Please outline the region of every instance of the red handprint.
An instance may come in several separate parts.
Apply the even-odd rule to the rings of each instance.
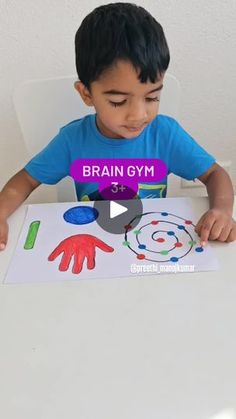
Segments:
[[[74,255],[74,263],[73,267],[72,272],[76,274],[80,273],[82,269],[85,257],[87,257],[87,269],[94,269],[95,265],[95,246],[106,252],[113,252],[114,249],[101,240],[94,236],[86,234],[79,234],[77,235],[71,236],[65,239],[61,242],[59,244],[48,257],[48,261],[53,261],[59,255],[64,251],[59,267],[59,271],[68,271],[69,267],[72,258]]]

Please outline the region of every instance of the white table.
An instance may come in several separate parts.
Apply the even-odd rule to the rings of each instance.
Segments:
[[[4,419],[191,419],[209,419],[228,408],[236,409],[236,243],[218,243],[212,243],[221,265],[218,272],[142,276],[108,280],[9,285],[0,284],[0,417]],[[0,254],[1,282],[7,268],[24,216],[24,206],[10,220],[10,238],[8,248]],[[207,198],[193,198],[200,215],[207,209]],[[224,419],[234,419],[230,414]]]

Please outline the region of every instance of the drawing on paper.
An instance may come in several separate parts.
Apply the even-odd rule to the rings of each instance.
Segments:
[[[205,248],[200,246],[200,240],[194,229],[197,218],[191,206],[191,200],[184,198],[142,199],[143,213],[128,218],[122,234],[113,234],[103,230],[97,222],[98,218],[103,215],[102,209],[96,210],[91,201],[75,205],[71,203],[41,204],[29,205],[25,219],[7,274],[5,281],[13,283],[15,282],[60,281],[64,280],[127,277],[132,276],[131,265],[135,263],[140,265],[157,264],[164,264],[172,266],[181,265],[194,265],[194,272],[214,270],[218,270],[218,262],[209,242]],[[139,221],[133,229],[134,220]]]
[[[85,258],[87,258],[87,269],[95,269],[95,250],[96,246],[105,252],[113,252],[115,248],[113,248],[98,238],[94,236],[86,234],[79,234],[77,235],[71,236],[65,239],[61,242],[59,244],[48,257],[48,261],[54,261],[57,257],[63,253],[59,267],[59,271],[68,271],[71,260],[74,259],[72,271],[73,273],[78,274],[81,272]]]
[[[148,212],[141,215],[138,215],[131,220],[129,224],[125,226],[125,232],[123,245],[129,249],[135,254],[137,259],[160,263],[167,262],[171,262],[175,263],[186,256],[193,250],[198,253],[202,253],[205,249],[201,246],[197,245],[197,241],[193,239],[195,226],[192,221],[171,213],[161,211],[159,212]],[[132,224],[137,217],[140,218],[139,229],[132,231]]]
[[[27,250],[33,249],[37,236],[40,224],[40,221],[32,221],[28,229],[28,231],[24,246],[24,249]]]

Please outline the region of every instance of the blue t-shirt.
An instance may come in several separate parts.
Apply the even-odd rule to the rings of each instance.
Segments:
[[[130,139],[109,138],[101,134],[97,127],[96,120],[96,114],[90,114],[82,118],[75,120],[60,129],[59,133],[52,140],[42,151],[30,160],[25,169],[32,177],[42,183],[49,184],[55,184],[70,174],[70,166],[74,160],[81,158],[155,158],[163,160],[168,168],[168,174],[172,173],[188,180],[193,180],[207,171],[215,162],[215,158],[206,152],[179,124],[175,119],[164,115],[158,115],[137,137]],[[167,177],[160,182],[139,183],[138,198],[152,198],[165,197],[167,190]],[[78,201],[101,199],[97,183],[79,183],[75,184]]]

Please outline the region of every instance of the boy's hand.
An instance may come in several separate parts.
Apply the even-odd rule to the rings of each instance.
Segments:
[[[230,216],[232,215],[227,214],[224,210],[216,208],[212,208],[205,213],[203,215],[198,222],[195,228],[196,233],[200,236],[200,243],[203,247],[205,245],[207,240],[218,240],[222,242],[231,242],[236,240],[236,221]]]
[[[8,224],[6,220],[5,219],[1,220],[0,218],[0,251],[4,250],[6,246],[7,242],[8,234]]]

